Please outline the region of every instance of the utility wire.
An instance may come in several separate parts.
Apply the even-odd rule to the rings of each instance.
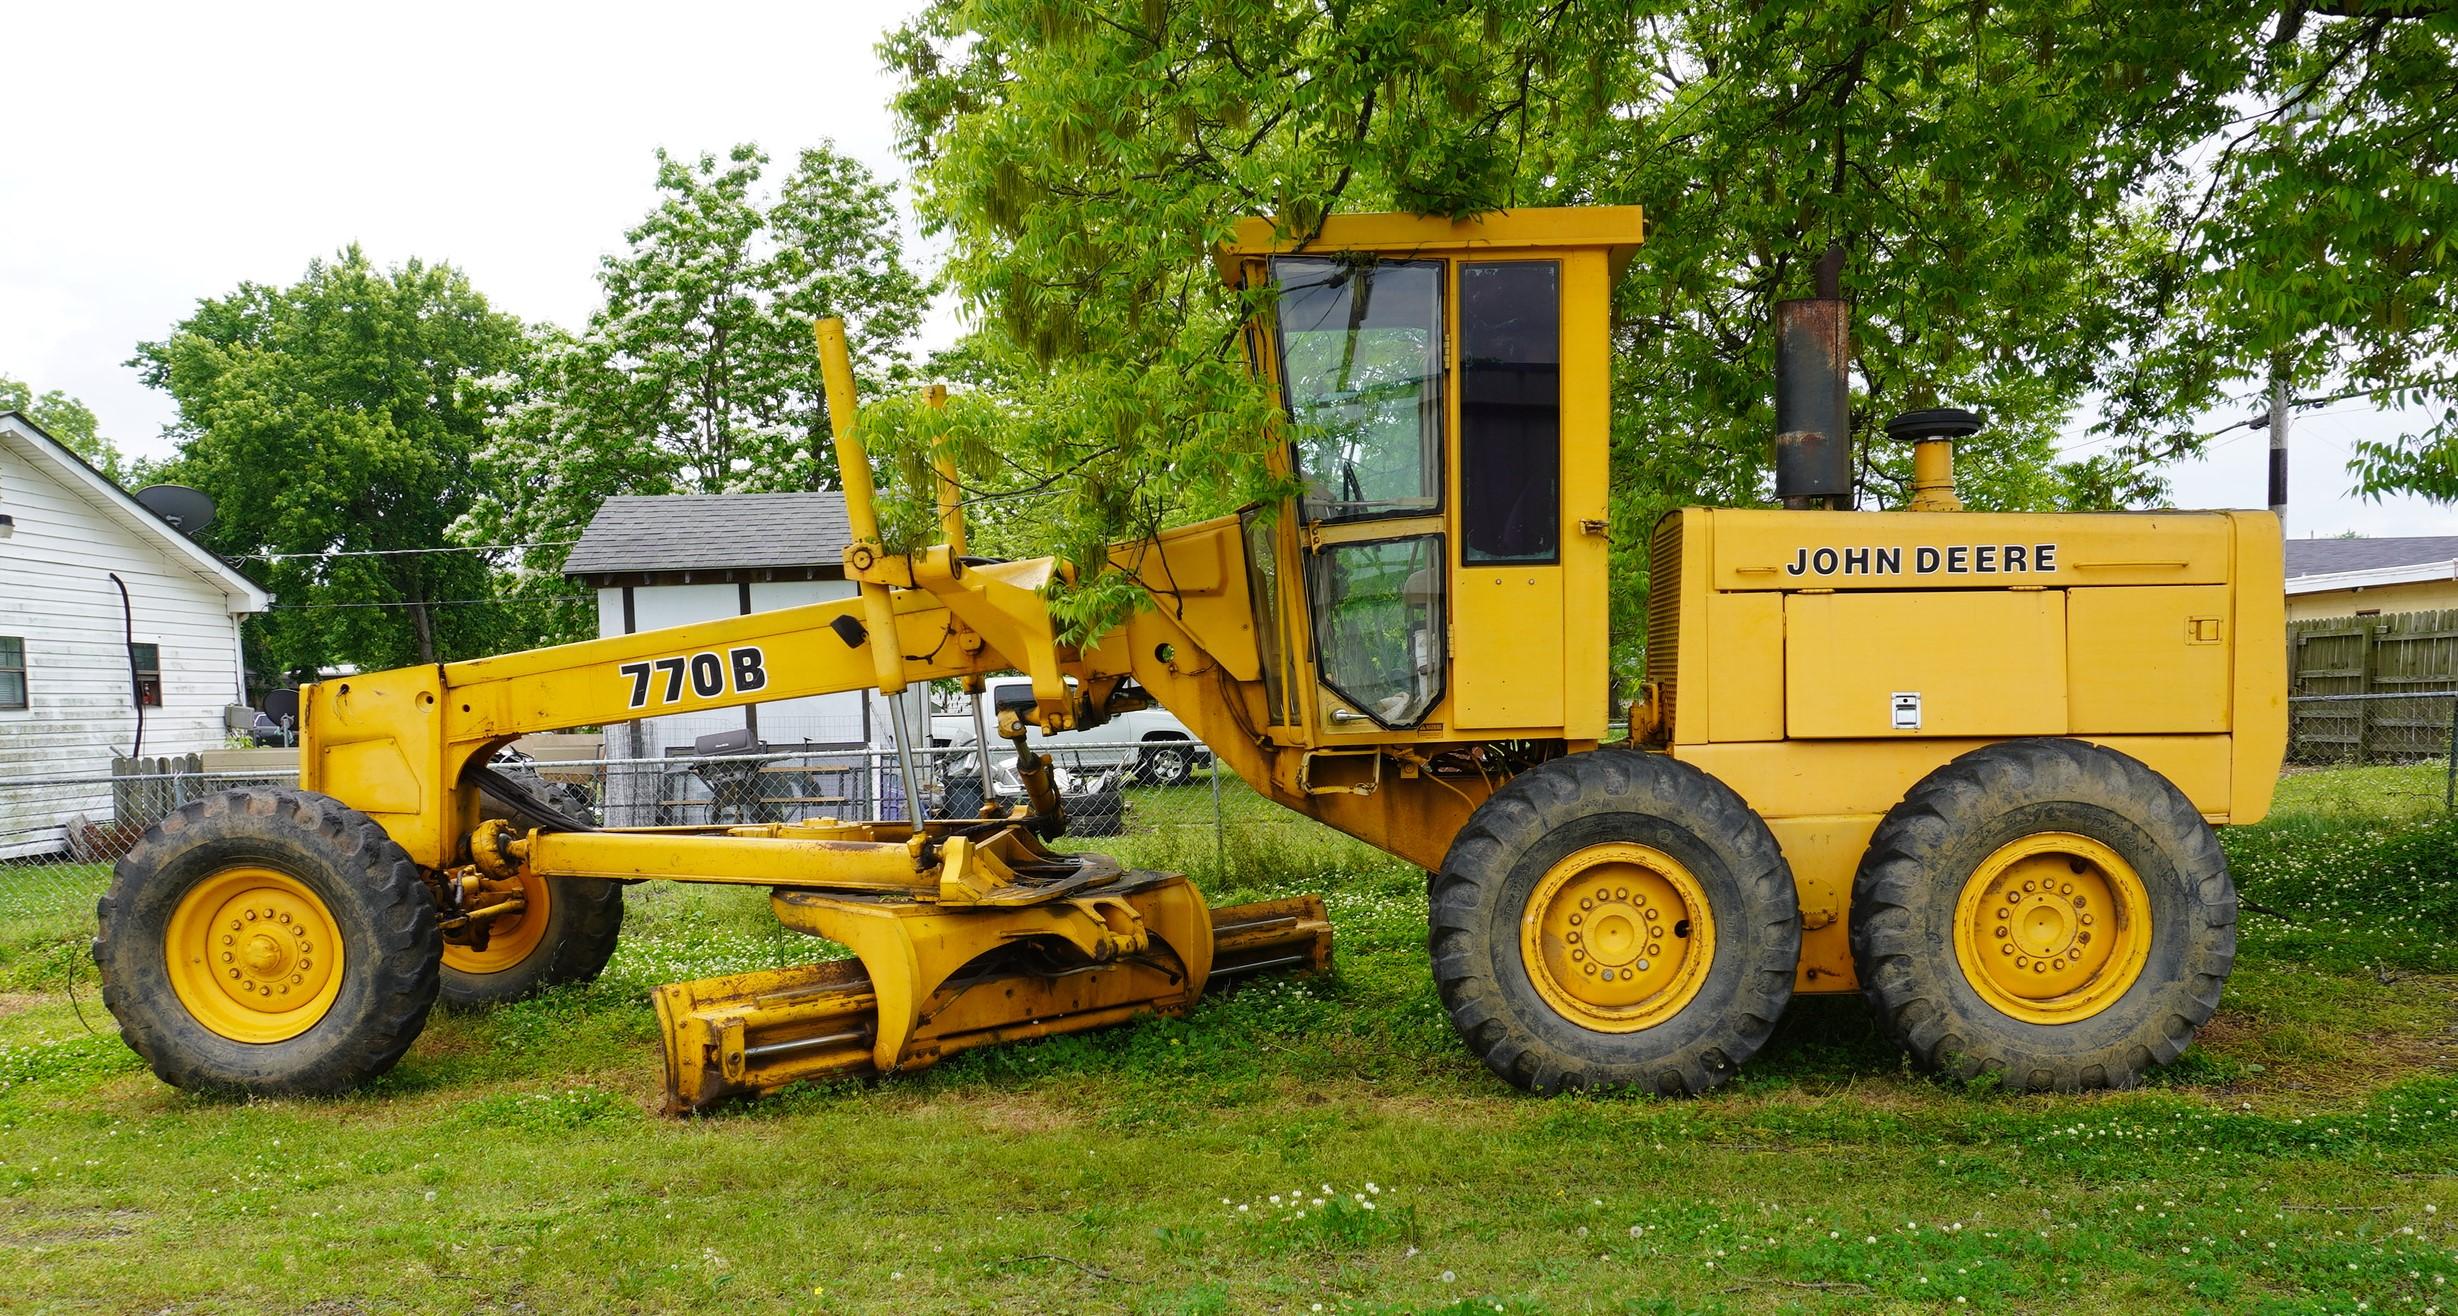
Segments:
[[[303,604],[272,604],[267,611],[327,610],[332,609],[432,607],[482,605],[518,606],[533,603],[579,603],[596,601],[594,595],[555,595],[524,598],[487,598],[416,601],[347,602]]]
[[[473,553],[538,548],[569,547],[580,541],[543,541],[466,546],[455,546],[378,550],[335,550],[293,553],[264,553],[235,555],[230,561],[271,561],[360,557],[375,557],[455,553]]]

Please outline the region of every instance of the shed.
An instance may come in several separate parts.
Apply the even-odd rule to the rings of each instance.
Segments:
[[[2458,536],[2419,536],[2415,537],[2292,539],[2285,544],[2287,613],[2289,621],[2458,609]]]
[[[854,596],[855,586],[844,578],[842,558],[852,538],[842,493],[826,492],[702,495],[619,495],[606,498],[567,558],[564,576],[596,590],[599,636],[620,635]],[[752,743],[838,749],[866,748],[873,739],[872,707],[863,693],[850,692],[640,720],[609,731],[608,752],[612,757],[655,758],[690,749],[698,738],[724,732],[745,732]]]
[[[0,784],[0,858],[57,852],[66,846],[66,823],[74,816],[108,817],[112,795],[106,785],[30,787],[28,781],[86,781],[109,776],[115,756],[181,756],[222,747],[228,708],[246,702],[240,619],[269,606],[266,591],[167,522],[19,413],[0,413]]]

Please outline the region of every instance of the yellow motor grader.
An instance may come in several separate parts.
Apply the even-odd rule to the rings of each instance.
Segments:
[[[806,1077],[908,1071],[966,1047],[1185,1010],[1224,975],[1329,964],[1330,930],[1314,897],[1213,910],[1185,878],[1046,849],[1064,810],[1024,731],[1066,732],[1157,701],[1262,795],[1430,870],[1432,974],[1462,1040],[1513,1085],[1703,1092],[1759,1049],[1794,993],[1859,992],[1920,1062],[2029,1089],[2122,1085],[2181,1051],[2214,1008],[2232,959],[2236,898],[2211,826],[2265,813],[2285,740],[2281,533],[2265,513],[1985,514],[1956,510],[1950,454],[1968,414],[1915,412],[1888,427],[1915,450],[1911,510],[1852,512],[1844,301],[1831,293],[1778,306],[1777,491],[1784,509],[1677,511],[1652,531],[1644,685],[1624,743],[1608,744],[1608,294],[1643,236],[1636,207],[1438,217],[1340,216],[1302,244],[1252,221],[1218,257],[1232,283],[1275,292],[1245,336],[1250,362],[1283,402],[1279,454],[1298,496],[1115,547],[1106,569],[1133,571],[1155,604],[1091,645],[1063,644],[1046,605],[1064,565],[970,557],[951,478],[940,473],[941,544],[897,554],[881,542],[840,325],[818,333],[854,541],[843,562],[857,598],[490,658],[351,676],[306,691],[298,789],[244,788],[190,804],[154,826],[117,866],[94,949],[123,1037],[172,1084],[265,1093],[335,1092],[385,1071],[410,1047],[435,1001],[480,1005],[596,974],[619,933],[622,884],[650,880],[761,886],[785,924],[849,946],[853,960],[664,987],[656,995],[671,1108],[683,1112]],[[886,691],[1013,670],[1029,677],[1034,702],[999,719],[1023,756],[1030,802],[962,819],[595,828],[566,819],[487,767],[495,750],[531,732],[858,689]]]

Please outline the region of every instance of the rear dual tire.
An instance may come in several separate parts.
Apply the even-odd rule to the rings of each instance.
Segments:
[[[2149,1068],[2175,1060],[2215,1010],[2233,959],[2237,900],[2215,833],[2176,786],[2136,759],[2070,738],[2001,741],[1963,755],[1924,778],[1880,823],[1863,858],[1854,886],[1850,940],[1862,990],[1886,1031],[1921,1064],[1966,1079],[1993,1077],[2011,1090],[2069,1090],[2135,1086]]]
[[[2013,1090],[2125,1087],[2178,1056],[2214,1011],[2233,959],[2236,897],[2214,833],[2178,788],[2134,758],[2078,740],[2033,738],[1986,745],[1930,773],[1881,821],[1859,866],[1849,936],[1861,987],[1884,1029],[1922,1065],[1968,1079],[1990,1076]],[[1499,1076],[1531,1092],[1606,1086],[1693,1095],[1723,1083],[1763,1045],[1791,995],[1799,950],[1798,893],[1773,835],[1736,793],[1695,768],[1663,756],[1604,750],[1551,761],[1515,779],[1474,812],[1433,879],[1431,947],[1435,980],[1457,1032]],[[1631,932],[1672,927],[1684,913],[1705,936],[1630,939]]]
[[[1437,988],[1457,1032],[1494,1072],[1518,1087],[1543,1094],[1567,1088],[1640,1088],[1669,1095],[1701,1093],[1728,1080],[1766,1041],[1792,995],[1800,933],[1792,875],[1767,827],[1732,790],[1694,767],[1663,756],[1608,749],[1552,760],[1515,778],[1474,812],[1433,878],[1430,946]]]

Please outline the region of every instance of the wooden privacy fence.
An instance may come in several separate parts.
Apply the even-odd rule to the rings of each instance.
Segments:
[[[219,789],[205,777],[201,755],[193,753],[187,755],[133,758],[114,756],[112,766],[112,817],[119,825],[140,830],[190,801]]]
[[[2417,762],[2451,755],[2454,700],[2446,692],[2458,690],[2458,609],[2291,622],[2289,626],[2291,718],[2290,758],[2307,763]],[[2313,699],[2309,696],[2372,696],[2364,699]]]

